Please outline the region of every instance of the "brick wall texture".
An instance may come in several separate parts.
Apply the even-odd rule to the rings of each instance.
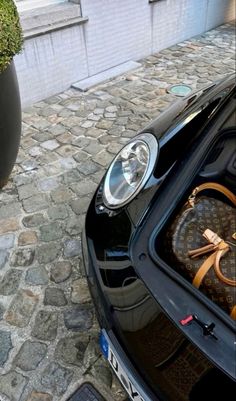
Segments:
[[[46,34],[40,37],[27,40],[23,53],[16,57],[16,64],[21,91],[23,105],[28,105],[33,102],[62,91],[66,89],[74,82],[106,70],[129,60],[137,60],[213,28],[235,18],[235,0],[163,0],[149,4],[148,0],[81,0],[82,15],[89,18],[88,23]]]

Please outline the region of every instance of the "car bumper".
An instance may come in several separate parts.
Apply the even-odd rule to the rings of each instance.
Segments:
[[[104,295],[100,282],[99,271],[98,267],[96,265],[96,259],[93,254],[93,248],[92,243],[89,244],[84,231],[82,238],[82,245],[84,266],[90,292],[95,306],[96,313],[101,329],[101,336],[109,345],[110,353],[105,353],[100,341],[101,351],[108,362],[124,388],[127,392],[131,400],[140,401],[160,401],[145,382],[131,361],[126,351],[117,335],[113,325],[113,318],[111,312],[111,306]]]

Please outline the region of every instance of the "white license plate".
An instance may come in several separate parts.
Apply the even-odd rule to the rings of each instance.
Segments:
[[[147,398],[140,395],[140,391],[137,389],[137,385],[135,385],[126,368],[122,362],[110,341],[107,335],[105,335],[107,341],[109,346],[108,353],[108,361],[116,375],[129,395],[130,399],[136,401],[150,401],[149,397]]]

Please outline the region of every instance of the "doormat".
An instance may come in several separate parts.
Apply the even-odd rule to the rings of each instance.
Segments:
[[[88,383],[84,383],[68,400],[69,401],[107,401],[101,395],[93,386],[92,384]]]

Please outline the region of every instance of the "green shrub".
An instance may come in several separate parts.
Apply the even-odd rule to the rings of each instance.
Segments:
[[[11,61],[14,55],[20,51],[22,46],[22,33],[20,25],[18,13],[15,5],[13,0],[0,0],[0,73],[4,71],[7,67]]]

